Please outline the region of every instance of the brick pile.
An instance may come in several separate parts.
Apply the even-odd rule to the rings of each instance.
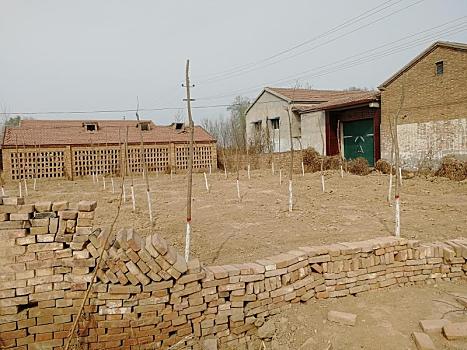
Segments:
[[[132,229],[122,229],[107,242],[102,264],[79,326],[78,339],[82,349],[140,349],[167,348],[178,342],[182,348],[201,349],[201,339],[215,338],[221,346],[237,347],[251,339],[265,319],[296,303],[313,299],[342,297],[394,285],[412,285],[440,279],[451,280],[467,275],[467,239],[422,244],[418,241],[385,237],[365,241],[310,247],[304,247],[249,263],[204,267],[196,258],[187,262],[158,233],[142,238]],[[74,209],[63,207],[35,206],[27,207],[28,216],[17,217],[13,214],[23,214],[24,204],[12,204],[14,199],[4,197],[0,210],[6,214],[0,228],[0,236],[6,247],[2,252],[0,271],[0,338],[4,347],[18,349],[33,349],[42,348],[61,349],[83,297],[107,233],[100,230],[92,231],[91,224],[95,203],[82,202]],[[57,233],[41,233],[55,235],[52,242],[38,242],[38,234],[33,234],[32,227],[50,227],[50,217],[39,226],[32,226],[36,216],[47,215],[42,213],[48,213],[58,219]],[[13,224],[16,218],[21,218],[18,224]]]

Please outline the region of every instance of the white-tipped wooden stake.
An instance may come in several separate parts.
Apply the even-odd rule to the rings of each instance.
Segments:
[[[340,166],[340,170],[341,178],[345,177],[344,176],[343,166],[341,164]]]
[[[33,190],[36,191],[36,178],[34,178],[33,181]]]
[[[401,197],[397,196],[395,198],[395,235],[398,239],[400,236],[400,198]]]
[[[305,174],[304,165],[303,161],[301,163],[302,175],[304,178]]]
[[[126,203],[126,190],[124,182],[122,185],[122,190],[123,202]]]
[[[280,186],[282,183],[282,171],[283,170],[279,169],[279,180]]]
[[[247,167],[247,172],[248,180],[252,179],[251,178],[250,171],[250,164],[248,164]]]
[[[224,168],[224,176],[226,180],[228,176],[227,174],[227,170],[225,166]]]
[[[135,201],[134,187],[135,186],[131,185],[131,190],[132,204],[133,212],[134,212],[136,208]]]
[[[322,191],[324,194],[325,190],[325,183],[324,176],[325,175],[321,174],[321,179]]]
[[[103,181],[103,190],[106,190],[106,183],[104,175],[102,179]]]
[[[213,165],[209,164],[209,175],[213,174],[212,173],[212,166]]]
[[[23,179],[24,181],[25,195],[27,198],[28,194],[28,189],[27,182],[26,178]]]
[[[146,191],[147,197],[148,209],[150,221],[152,224],[153,220],[152,205],[151,199],[150,192],[150,191]]]
[[[115,192],[114,180],[112,176],[111,178],[111,182],[112,194],[116,193]]]
[[[209,187],[207,176],[206,172],[204,172],[204,176],[206,191],[209,193],[210,188]]]
[[[236,180],[237,196],[239,201],[241,201],[240,188],[240,184],[238,179]]]
[[[185,245],[185,260],[188,261],[189,259],[189,252],[191,233],[191,219],[189,220],[187,220],[186,226]]]
[[[93,183],[95,183],[95,175],[93,171],[92,174]]]
[[[399,183],[402,187],[402,171],[400,166],[399,169]]]
[[[97,183],[99,183],[99,179],[97,173],[95,173],[96,184]]]
[[[18,182],[19,190],[19,197],[22,197],[22,186],[21,181]]]
[[[173,180],[173,171],[174,170],[170,169],[170,179]]]
[[[391,200],[392,196],[393,178],[392,169],[392,164],[391,167],[389,176],[389,180],[388,195],[387,200],[389,204],[389,206],[392,206]]]
[[[5,191],[3,186],[1,186],[2,197],[3,196],[5,196]]]
[[[293,208],[293,195],[292,180],[289,180],[289,212],[292,212]]]

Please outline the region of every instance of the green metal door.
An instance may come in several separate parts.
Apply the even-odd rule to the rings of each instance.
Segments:
[[[358,157],[362,157],[367,159],[370,166],[374,166],[374,138],[373,119],[365,119],[356,121],[346,122],[343,123],[344,155],[345,159],[350,160]]]

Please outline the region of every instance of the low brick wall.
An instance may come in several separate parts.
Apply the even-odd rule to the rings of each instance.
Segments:
[[[418,241],[385,237],[365,241],[310,247],[300,247],[293,251],[243,264],[203,267],[196,258],[188,262],[169,244],[156,233],[143,239],[132,229],[122,229],[108,243],[101,268],[80,322],[76,338],[82,349],[165,349],[178,342],[182,348],[201,349],[203,338],[215,337],[221,346],[238,347],[240,343],[248,342],[266,318],[290,306],[313,298],[320,299],[348,296],[393,285],[408,285],[441,279],[449,280],[458,279],[467,274],[467,238],[433,243],[422,243]],[[91,228],[96,202],[81,202],[77,205],[45,202],[26,206],[20,198],[3,198],[0,207],[0,241],[0,343],[3,348],[26,349],[62,349],[89,282],[106,234]]]
[[[272,169],[271,162],[274,161],[275,172],[277,172],[281,169],[286,172],[290,169],[290,162],[291,152],[277,152],[272,155],[268,153],[251,154],[248,156],[245,154],[239,154],[239,168],[242,170],[246,170],[249,162],[251,170],[258,169]],[[294,153],[294,161],[293,165],[294,169],[294,173],[301,173],[301,167],[302,155],[300,150],[296,150]],[[226,154],[227,168],[229,172],[236,172],[236,154]],[[219,166],[224,163],[224,159],[222,151],[218,151],[218,162]]]

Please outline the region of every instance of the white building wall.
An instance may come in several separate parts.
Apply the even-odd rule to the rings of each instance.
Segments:
[[[289,124],[287,108],[289,104],[285,101],[268,92],[264,92],[262,95],[248,111],[246,118],[246,129],[247,139],[249,143],[253,142],[255,139],[255,129],[254,122],[262,121],[263,135],[266,131],[266,127],[269,128],[270,141],[274,146],[274,152],[282,152],[290,150],[290,145]],[[293,136],[298,136],[299,124],[295,116],[291,114]],[[270,119],[279,117],[280,129],[274,131],[271,127],[271,123]],[[294,149],[300,149],[300,144],[298,140],[294,139]]]
[[[325,124],[325,111],[316,111],[318,112],[313,112],[302,114],[301,119],[301,129],[303,149],[311,147],[321,154],[326,151]]]

